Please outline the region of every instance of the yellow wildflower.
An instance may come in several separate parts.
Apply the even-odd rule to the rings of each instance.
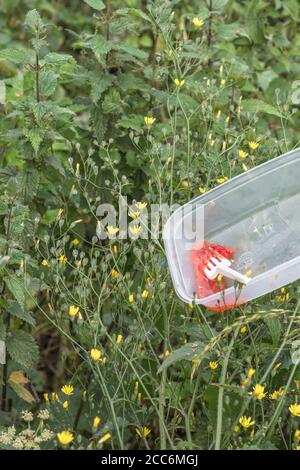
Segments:
[[[99,349],[93,348],[92,350],[91,348],[90,355],[93,361],[99,361],[102,355],[101,351]]]
[[[240,328],[240,333],[243,334],[247,332],[247,326],[244,326]]]
[[[79,245],[80,243],[80,241],[76,238],[72,240],[73,247],[74,245],[75,247]]]
[[[67,445],[71,443],[73,441],[74,437],[72,433],[68,431],[64,431],[62,432],[57,434],[58,439],[61,444],[63,445]]]
[[[69,307],[69,316],[71,317],[75,317],[79,312],[79,307],[77,307],[73,305]]]
[[[139,383],[140,382],[136,381],[134,387],[135,391],[138,391]]]
[[[216,119],[219,120],[221,116],[222,112],[221,110],[218,110],[216,114]]]
[[[222,184],[228,180],[228,177],[224,176],[222,177],[221,177],[216,180],[218,184]]]
[[[265,392],[264,391],[265,387],[259,384],[257,384],[253,387],[253,390],[250,394],[256,398],[256,399],[261,400],[268,394]]]
[[[140,211],[146,208],[147,207],[147,203],[145,202],[138,202],[137,201],[136,206]]]
[[[144,117],[144,121],[146,125],[146,126],[151,127],[155,122],[156,120],[157,119],[151,116],[146,116]]]
[[[117,344],[120,344],[121,343],[123,339],[123,335],[122,334],[118,334],[116,340]]]
[[[48,402],[49,400],[49,394],[48,393],[44,393],[43,396],[45,401]]]
[[[151,431],[148,427],[144,426],[144,427],[140,429],[136,428],[136,435],[141,438],[145,437],[146,438],[151,432]]]
[[[213,361],[210,361],[209,364],[210,369],[212,370],[216,370],[218,366],[217,362]]]
[[[109,433],[107,433],[101,437],[99,441],[99,444],[102,444],[109,440],[111,438],[111,434]]]
[[[101,422],[101,418],[99,416],[95,416],[93,422],[93,429],[96,430],[97,430],[97,429],[99,426]]]
[[[109,235],[114,236],[119,232],[119,228],[118,227],[114,227],[110,225],[108,226],[107,227],[107,231]]]
[[[130,210],[128,214],[133,220],[139,217],[140,216],[140,212],[138,211],[135,212]]]
[[[64,409],[68,409],[69,406],[69,402],[68,401],[64,401],[63,403],[63,407]]]
[[[66,265],[66,264],[68,260],[66,256],[65,255],[61,255],[60,257],[59,255],[58,261],[63,264]]]
[[[177,88],[182,88],[184,85],[185,81],[184,79],[180,79],[176,78],[174,81],[175,84]]]
[[[166,350],[164,354],[164,356],[165,358],[169,357],[172,353],[168,350]]]
[[[47,267],[48,265],[48,261],[45,259],[43,259],[42,264],[41,262],[42,266]]]
[[[295,417],[300,417],[300,404],[294,403],[296,404],[293,404],[289,406],[289,410],[292,416]]]
[[[197,17],[195,17],[192,19],[192,23],[194,27],[198,29],[202,28],[203,24],[204,26],[204,21],[201,19]]]
[[[132,294],[131,293],[128,297],[128,301],[131,303],[135,302],[134,301],[134,295]]]
[[[118,270],[117,272],[115,269],[112,269],[111,274],[113,278],[115,278],[119,276]]]
[[[233,429],[235,433],[238,433],[240,431],[240,427],[237,425],[235,425]]]
[[[294,436],[296,440],[296,441],[300,442],[300,430],[298,429],[297,429],[294,434]]]
[[[256,369],[252,368],[250,368],[247,373],[247,377],[250,379],[253,377],[256,371]]]
[[[137,224],[137,225],[132,226],[134,227],[130,227],[130,229],[131,233],[135,236],[139,235],[141,233],[142,229],[141,225]]]
[[[206,192],[206,188],[202,187],[199,187],[199,191],[202,195],[203,194]]]
[[[274,392],[269,395],[270,399],[275,400],[276,400],[284,395],[284,389],[285,388],[281,387],[279,389],[274,391]]]
[[[239,153],[239,158],[243,159],[247,157],[248,155],[248,153],[242,150],[240,150]]]
[[[58,394],[54,392],[52,392],[51,397],[52,401],[59,401]]]
[[[62,216],[64,212],[64,209],[62,208],[61,207],[58,211],[57,216],[57,220],[59,220]]]
[[[242,416],[239,418],[239,422],[244,429],[247,429],[255,424],[255,421],[250,417]]]
[[[144,291],[143,289],[142,295],[141,293],[142,298],[148,298],[149,294],[149,291],[145,289]]]
[[[140,402],[142,398],[142,395],[140,391],[137,396],[137,400]]]
[[[249,143],[248,141],[249,148],[254,151],[255,150],[259,147],[260,144],[259,143],[254,141],[250,141]]]
[[[73,395],[74,389],[75,388],[71,385],[64,385],[61,389],[61,390],[65,395],[69,396]]]
[[[280,303],[284,303],[284,302],[289,300],[290,296],[288,292],[286,292],[286,290],[284,287],[280,289],[282,295],[277,296],[276,298],[279,304]]]

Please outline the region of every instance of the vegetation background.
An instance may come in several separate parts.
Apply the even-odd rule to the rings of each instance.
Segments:
[[[300,74],[299,2],[295,0],[156,0],[147,2],[142,0],[0,0],[0,187],[0,339],[5,342],[7,361],[1,367],[0,445],[2,449],[103,449],[299,449],[300,433],[300,369],[292,358],[292,344],[299,336],[299,283],[222,314],[214,313],[200,306],[182,304],[173,291],[161,240],[142,240],[138,214],[151,204],[183,203],[234,176],[299,145],[300,116],[297,91]],[[95,210],[102,201],[117,206],[120,194],[128,198],[133,239],[117,240],[117,227],[110,227],[108,240],[100,242],[95,232],[99,223]]]

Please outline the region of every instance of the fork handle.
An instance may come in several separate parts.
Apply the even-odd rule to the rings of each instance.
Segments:
[[[229,267],[224,265],[219,265],[221,266],[216,267],[220,274],[224,275],[226,277],[231,279],[242,283],[246,285],[247,284],[248,284],[250,280],[251,279]]]

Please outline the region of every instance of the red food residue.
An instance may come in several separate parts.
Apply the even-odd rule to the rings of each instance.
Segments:
[[[195,275],[196,290],[197,298],[203,298],[223,290],[227,287],[224,277],[220,282],[216,279],[210,280],[205,276],[204,270],[211,257],[220,255],[228,259],[232,259],[236,250],[234,248],[226,247],[216,244],[210,244],[206,241],[204,241],[199,248],[192,249],[192,264],[194,269]],[[213,307],[211,310],[220,311],[235,307],[237,304],[233,305],[227,306],[226,305]]]

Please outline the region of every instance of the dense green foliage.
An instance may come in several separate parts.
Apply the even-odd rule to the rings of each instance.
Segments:
[[[0,286],[0,340],[5,341],[7,360],[1,369],[0,447],[5,448],[58,448],[65,444],[72,448],[145,448],[232,449],[248,448],[293,449],[297,446],[300,410],[293,414],[288,407],[299,402],[300,370],[291,359],[292,342],[299,337],[298,284],[218,315],[200,306],[184,305],[173,292],[161,239],[97,239],[97,208],[100,203],[112,203],[117,209],[120,196],[126,196],[132,211],[136,203],[159,204],[183,203],[221,182],[297,146],[300,120],[298,96],[300,69],[299,1],[295,0],[192,0],[116,1],[88,0],[0,0]],[[255,383],[263,386],[261,393],[249,395]],[[255,422],[247,427],[241,416],[250,417]],[[72,433],[69,444],[66,436],[56,435],[66,430]],[[60,391],[63,384],[70,384],[74,389]]]

